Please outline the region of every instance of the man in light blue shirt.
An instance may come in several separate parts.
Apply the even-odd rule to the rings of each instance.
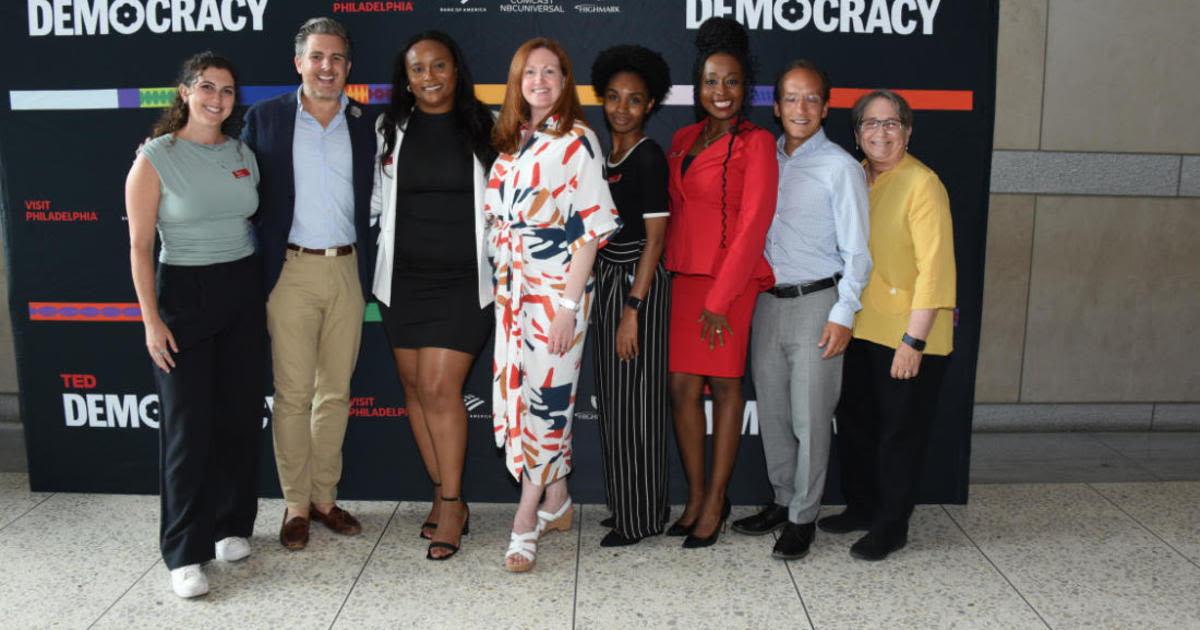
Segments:
[[[864,170],[845,150],[827,138],[821,126],[827,114],[830,88],[827,75],[810,62],[799,60],[786,64],[775,84],[775,111],[784,131],[778,142],[779,183],[776,213],[768,233],[765,251],[777,284],[758,298],[753,320],[751,357],[760,431],[775,501],[756,514],[733,523],[735,531],[751,535],[762,535],[783,528],[771,555],[788,560],[806,556],[812,541],[825,482],[834,409],[839,398],[842,374],[842,353],[850,340],[853,321],[871,265],[868,247],[869,203]]]
[[[262,258],[274,376],[272,423],[277,470],[286,505],[279,540],[289,550],[303,549],[308,543],[310,518],[340,534],[353,535],[362,531],[359,521],[336,505],[337,487],[342,471],[342,446],[348,420],[350,383],[360,344],[364,308],[373,266],[369,221],[375,146],[374,117],[344,94],[353,47],[347,30],[330,18],[312,18],[296,34],[294,63],[303,85],[296,91],[256,103],[246,114],[243,141],[255,151],[260,165],[259,208],[254,221]]]

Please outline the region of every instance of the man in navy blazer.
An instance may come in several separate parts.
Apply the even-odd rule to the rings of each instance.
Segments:
[[[361,532],[359,521],[336,505],[336,488],[341,475],[341,450],[348,418],[350,380],[358,355],[364,308],[374,261],[369,233],[369,212],[375,148],[374,118],[343,94],[352,55],[352,42],[346,28],[330,18],[312,18],[301,27],[295,38],[295,66],[303,81],[299,90],[257,103],[246,114],[242,139],[257,155],[260,169],[259,208],[254,220],[264,271],[274,376],[273,432],[277,467],[286,505],[279,541],[293,551],[307,546],[310,517],[343,535]]]

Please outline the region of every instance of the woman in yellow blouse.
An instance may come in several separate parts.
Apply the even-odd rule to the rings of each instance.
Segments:
[[[837,409],[837,441],[847,510],[817,523],[823,531],[838,533],[866,530],[866,534],[851,547],[851,556],[865,560],[881,560],[907,543],[908,522],[915,502],[923,459],[952,342],[956,284],[952,226],[947,191],[935,173],[907,152],[914,114],[904,98],[887,90],[876,90],[862,97],[851,112],[856,139],[866,157],[864,165],[870,190],[870,249],[873,265],[845,357],[841,399]]]

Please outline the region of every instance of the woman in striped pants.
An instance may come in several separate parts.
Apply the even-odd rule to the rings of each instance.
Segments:
[[[662,105],[670,85],[669,68],[660,54],[639,46],[618,46],[602,51],[592,66],[592,84],[603,104],[613,148],[605,164],[605,175],[624,226],[598,253],[595,269],[596,286],[595,351],[598,401],[607,503],[614,516],[605,523],[612,527],[600,546],[626,546],[662,532],[669,517],[667,489],[667,431],[669,424],[669,396],[667,384],[667,329],[670,295],[669,278],[661,262],[668,211],[668,170],[663,150],[642,132],[647,118]]]

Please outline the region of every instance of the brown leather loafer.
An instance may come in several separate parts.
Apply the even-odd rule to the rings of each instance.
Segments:
[[[315,505],[310,505],[310,518],[315,521],[323,524],[336,533],[344,535],[354,535],[358,534],[362,531],[361,524],[348,512],[335,505],[327,514],[320,512]]]
[[[309,519],[301,516],[294,516],[290,519],[287,519],[287,513],[285,508],[284,522],[281,527],[280,534],[280,541],[283,546],[289,550],[300,550],[305,548],[309,540]]]

